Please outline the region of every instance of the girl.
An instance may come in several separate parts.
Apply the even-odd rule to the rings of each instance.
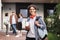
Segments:
[[[47,40],[47,33],[45,36],[45,33],[43,38],[42,39],[40,34],[41,34],[44,35],[37,30],[43,30],[43,34],[45,31],[42,29],[46,29],[45,23],[43,23],[43,21],[39,18],[41,17],[37,17],[36,14],[36,9],[37,9],[35,5],[31,5],[29,6],[28,7],[28,12],[29,16],[26,23],[26,30],[28,30],[28,32],[26,36],[26,40]],[[37,20],[38,19],[40,20]]]

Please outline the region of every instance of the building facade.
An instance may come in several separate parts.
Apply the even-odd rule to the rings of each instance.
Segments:
[[[14,12],[18,15],[20,13],[23,13],[25,20],[28,16],[27,11],[26,11],[28,6],[31,4],[35,4],[37,6],[38,10],[37,11],[37,15],[41,16],[43,20],[45,16],[46,17],[48,14],[47,10],[54,10],[54,8],[59,1],[60,0],[48,0],[50,1],[46,0],[2,0],[2,12],[0,14],[3,16],[0,17],[2,21],[1,22],[1,26],[2,30],[4,27],[4,23],[3,25],[5,14],[6,13],[10,14],[9,15],[8,17],[10,18],[11,13]],[[23,11],[24,12],[22,12],[22,11]],[[10,27],[10,24],[9,25]],[[23,25],[24,27],[24,24]]]

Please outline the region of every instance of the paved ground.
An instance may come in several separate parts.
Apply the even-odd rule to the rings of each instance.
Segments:
[[[5,33],[6,32],[0,32],[0,40],[25,40],[26,34],[26,32],[22,32],[22,36],[16,37],[14,37],[16,36],[11,33],[13,32],[9,32],[9,35],[11,36],[7,37]],[[20,35],[20,33],[17,34]]]

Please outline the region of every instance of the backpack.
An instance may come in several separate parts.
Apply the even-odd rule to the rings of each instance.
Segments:
[[[46,36],[45,35],[49,34],[47,33],[47,29],[44,29],[47,27],[41,27],[43,28],[40,27],[36,29],[39,29],[37,30],[38,32],[39,37],[42,39]],[[44,24],[40,16],[37,16],[36,19],[36,21],[39,21],[39,18],[43,24]],[[47,24],[43,25],[44,26]]]

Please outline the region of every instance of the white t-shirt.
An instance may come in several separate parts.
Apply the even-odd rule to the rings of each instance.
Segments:
[[[29,22],[30,28],[30,29],[27,35],[27,37],[34,38],[35,38],[35,35],[34,24],[36,18],[35,16],[32,20],[31,17],[29,21],[26,25],[27,27]]]
[[[18,22],[22,22],[23,20],[23,18],[21,16],[18,20]]]
[[[5,17],[4,19],[4,23],[7,24],[9,23],[9,17]]]
[[[12,24],[16,24],[15,16],[13,14],[12,19]]]

